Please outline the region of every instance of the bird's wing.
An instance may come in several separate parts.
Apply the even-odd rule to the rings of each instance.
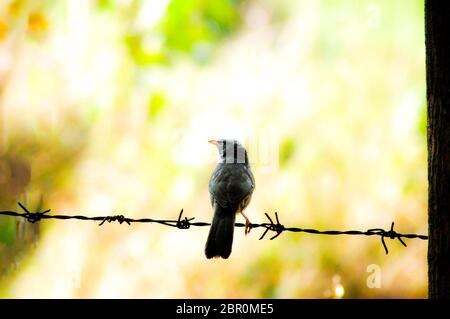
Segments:
[[[228,169],[223,166],[219,164],[214,171],[211,177],[209,184],[209,189],[211,201],[213,206],[214,206],[216,202],[222,207],[225,208],[229,206],[230,204],[228,200],[227,191],[227,185],[230,178],[231,173]]]
[[[216,168],[212,175],[209,185],[209,189],[212,203],[217,202],[220,206],[225,208],[230,206],[236,209],[238,208],[243,199],[252,193],[254,189],[254,178],[249,168],[242,165],[224,164],[224,165]]]
[[[236,170],[233,177],[233,181],[228,184],[228,188],[227,192],[229,200],[233,204],[238,207],[241,203],[247,196],[251,195],[254,189],[254,180],[249,169],[245,168],[247,169]]]

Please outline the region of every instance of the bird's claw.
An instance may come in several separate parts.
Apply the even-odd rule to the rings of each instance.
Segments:
[[[245,235],[249,234],[251,230],[251,223],[249,219],[244,215],[243,216],[245,219],[245,227],[244,231]]]
[[[241,214],[245,220],[245,225],[244,234],[246,235],[250,233],[252,226],[251,228],[251,223],[248,217],[245,215],[243,210],[241,208],[240,214],[241,212]]]
[[[245,235],[249,234],[251,230],[250,223],[251,222],[246,222],[245,231]]]

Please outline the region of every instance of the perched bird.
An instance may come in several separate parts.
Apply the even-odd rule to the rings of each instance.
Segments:
[[[205,248],[205,254],[208,259],[216,257],[228,258],[231,254],[233,238],[235,219],[236,215],[239,211],[246,220],[245,235],[250,231],[250,222],[243,212],[250,202],[255,185],[254,177],[250,168],[248,157],[245,149],[237,140],[210,140],[209,143],[216,145],[219,152],[219,160],[217,165],[213,172],[209,182],[209,189],[212,206],[214,210],[214,214]]]

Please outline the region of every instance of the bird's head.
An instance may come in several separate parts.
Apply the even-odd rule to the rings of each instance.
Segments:
[[[209,140],[208,142],[216,146],[218,150],[219,154],[219,163],[240,163],[248,165],[248,158],[246,150],[243,145],[236,140],[228,139],[221,139],[217,140]]]

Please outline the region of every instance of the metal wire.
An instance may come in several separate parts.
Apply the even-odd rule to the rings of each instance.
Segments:
[[[183,216],[183,208],[179,214],[178,219],[174,220],[167,220],[147,218],[136,219],[127,217],[123,215],[119,215],[99,216],[91,217],[79,215],[49,215],[50,209],[42,211],[31,212],[23,205],[19,201],[18,205],[25,211],[21,213],[13,211],[0,211],[0,215],[20,217],[31,223],[35,223],[45,219],[52,219],[67,220],[71,219],[89,221],[100,221],[99,226],[101,226],[106,222],[119,222],[119,224],[126,223],[130,225],[133,223],[155,223],[180,229],[188,229],[192,226],[197,227],[210,226],[211,224],[207,222],[193,222],[195,217],[188,218]],[[394,222],[392,222],[390,230],[385,230],[381,228],[368,229],[367,231],[351,230],[344,231],[330,230],[321,231],[316,229],[292,227],[287,227],[280,223],[278,213],[274,212],[276,223],[266,212],[265,215],[270,222],[257,224],[251,223],[247,226],[251,229],[256,228],[266,228],[258,240],[263,239],[269,231],[274,233],[270,240],[277,238],[283,232],[307,233],[321,235],[346,235],[369,236],[380,236],[382,244],[387,255],[389,252],[384,238],[398,239],[401,244],[406,247],[406,243],[401,238],[428,240],[428,236],[417,234],[408,234],[399,233],[394,230]],[[246,225],[242,223],[235,223],[235,227],[245,227]]]

